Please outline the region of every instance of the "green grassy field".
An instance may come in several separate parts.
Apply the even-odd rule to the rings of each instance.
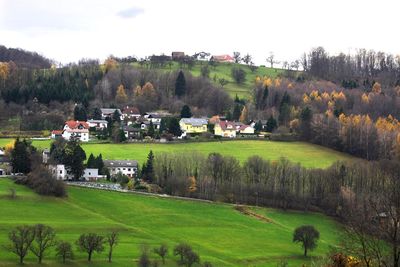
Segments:
[[[218,85],[218,80],[223,78],[229,82],[224,88],[229,95],[233,97],[237,94],[241,98],[247,98],[250,96],[256,77],[259,76],[261,77],[266,76],[273,78],[277,77],[283,70],[279,69],[263,67],[259,67],[256,71],[252,72],[248,66],[244,65],[237,64],[231,63],[220,63],[213,67],[209,66],[210,73],[209,77],[211,81],[214,81],[214,76],[216,81],[215,84]],[[233,80],[231,76],[231,70],[233,66],[237,66],[242,68],[246,73],[246,81],[242,84],[236,84]],[[200,76],[202,66],[209,64],[206,62],[197,61],[196,63],[190,71],[194,76]],[[161,70],[180,70],[178,62],[173,62],[172,66],[167,65]],[[133,65],[138,68],[142,68],[138,63],[134,63]]]
[[[320,214],[296,212],[285,212],[273,209],[253,208],[253,210],[273,220],[271,224],[240,213],[231,205],[200,202],[104,191],[72,187],[68,189],[69,198],[63,199],[38,196],[25,187],[16,185],[11,180],[3,178],[0,182],[0,244],[7,244],[7,232],[16,225],[43,223],[54,227],[59,239],[74,242],[81,233],[91,232],[106,233],[113,229],[119,230],[121,237],[120,244],[116,247],[112,264],[106,263],[106,252],[94,255],[94,263],[89,266],[136,266],[135,260],[139,257],[139,247],[143,244],[153,247],[165,242],[170,249],[179,242],[185,241],[192,245],[193,249],[199,253],[202,261],[210,261],[216,266],[275,266],[280,260],[287,260],[290,266],[299,266],[303,263],[309,263],[328,252],[329,246],[337,244],[337,237],[340,231],[340,226],[330,218]],[[295,227],[304,224],[312,224],[320,231],[321,237],[318,248],[310,254],[313,259],[303,257],[300,245],[292,243],[292,234]],[[17,257],[0,246],[0,266],[16,266]],[[75,250],[76,260],[68,266],[88,266],[85,255]],[[50,251],[43,266],[63,266],[55,261],[54,251]],[[11,187],[16,189],[17,199],[8,199],[8,191]],[[176,257],[169,254],[166,266],[175,266]],[[31,253],[27,258],[27,266],[37,266]],[[157,259],[155,255],[151,254],[152,259]]]
[[[156,144],[152,143],[124,144],[82,144],[88,156],[92,153],[96,155],[102,153],[104,159],[133,159],[138,160],[140,164],[146,159],[150,149],[156,154],[162,152],[181,153],[195,151],[206,154],[213,152],[217,152],[226,155],[234,156],[243,163],[249,156],[258,155],[269,160],[276,160],[281,157],[285,157],[293,162],[302,164],[303,167],[324,168],[328,167],[337,160],[348,160],[353,157],[321,146],[303,142],[280,142],[268,141],[246,140],[237,140],[235,141],[213,142],[181,143],[175,144]],[[49,148],[51,140],[45,141],[33,141],[33,145],[39,148]],[[0,147],[4,146],[12,139],[0,139]]]

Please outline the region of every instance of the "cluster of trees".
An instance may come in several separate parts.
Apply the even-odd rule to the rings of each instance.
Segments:
[[[305,71],[311,75],[322,79],[329,80],[341,83],[343,87],[352,88],[366,86],[373,80],[378,80],[387,85],[395,86],[400,84],[400,57],[390,54],[382,52],[376,52],[372,50],[359,49],[353,54],[346,54],[342,53],[333,56],[328,54],[323,47],[318,47],[311,50],[308,54],[304,54],[300,61]]]
[[[297,164],[293,164],[285,159],[271,162],[256,156],[251,157],[242,165],[234,157],[227,157],[213,153],[208,156],[192,153],[179,155],[163,154],[156,155],[154,165],[155,182],[168,194],[235,203],[269,206],[285,209],[296,209],[320,211],[339,218],[345,222],[357,221],[348,225],[354,228],[348,228],[355,234],[359,234],[357,226],[367,227],[359,223],[362,219],[369,228],[362,230],[365,236],[377,237],[371,241],[383,240],[391,246],[393,266],[399,266],[400,239],[398,233],[400,229],[400,162],[385,160],[379,161],[339,162],[327,169],[306,169]],[[385,256],[389,258],[388,250],[384,250]],[[356,210],[363,211],[367,209],[362,215]],[[360,236],[354,236],[356,242]],[[383,249],[380,242],[378,248]],[[383,223],[377,223],[378,218]]]
[[[18,226],[14,229],[10,231],[8,236],[9,240],[9,244],[5,246],[5,248],[19,257],[19,263],[23,265],[25,257],[31,252],[37,257],[39,265],[41,264],[45,256],[47,256],[51,248],[55,248],[56,256],[61,259],[63,263],[74,258],[72,244],[66,241],[57,240],[56,236],[56,232],[52,227],[42,224],[38,224],[33,226],[26,225]],[[111,262],[114,248],[119,243],[119,233],[115,230],[104,236],[93,233],[82,234],[75,243],[79,251],[87,253],[89,263],[91,260],[94,252],[100,253],[100,252],[104,251],[104,244],[107,244],[109,248],[108,253],[108,261]]]
[[[10,48],[0,45],[0,62],[13,62],[10,64],[15,64],[19,67],[24,68],[34,68],[39,69],[50,68],[52,62],[48,59],[34,52],[30,52],[22,49]]]

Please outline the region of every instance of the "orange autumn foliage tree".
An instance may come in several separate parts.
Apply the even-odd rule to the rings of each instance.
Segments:
[[[128,101],[128,97],[125,90],[124,86],[122,84],[118,86],[116,94],[115,101],[120,104],[123,104],[127,102]]]

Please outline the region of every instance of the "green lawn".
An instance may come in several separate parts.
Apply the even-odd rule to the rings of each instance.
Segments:
[[[113,264],[105,263],[106,253],[94,254],[94,263],[89,266],[136,266],[135,260],[139,255],[139,245],[144,244],[153,247],[165,242],[171,248],[179,242],[184,241],[192,245],[195,251],[199,253],[202,261],[210,261],[216,266],[276,266],[277,262],[287,259],[289,266],[299,266],[303,263],[311,263],[310,259],[303,258],[300,246],[291,242],[294,227],[305,224],[312,224],[322,233],[318,248],[309,255],[313,257],[323,256],[329,250],[329,246],[336,244],[340,228],[333,220],[320,214],[296,212],[285,212],[273,209],[253,208],[259,213],[272,219],[275,223],[267,223],[240,213],[234,209],[232,205],[179,200],[132,194],[127,194],[71,187],[68,189],[69,197],[65,199],[38,196],[25,187],[16,185],[7,179],[0,179],[0,244],[7,244],[7,232],[16,225],[42,223],[50,225],[56,229],[58,238],[74,242],[81,233],[91,232],[106,233],[112,229],[118,230],[121,234],[121,240],[115,251]],[[18,258],[0,246],[0,266],[14,266]],[[75,251],[76,260],[68,266],[88,266],[82,253]],[[54,261],[54,254],[52,250],[45,260],[44,266],[62,266]],[[10,187],[16,188],[17,199],[8,199],[7,194]],[[169,254],[166,266],[175,266],[175,257]],[[31,253],[27,258],[28,266],[36,266]],[[155,255],[151,254],[152,259],[156,259]]]
[[[229,82],[224,88],[229,95],[233,97],[237,94],[241,98],[249,98],[252,89],[257,76],[261,77],[266,76],[273,78],[277,77],[283,70],[279,69],[263,67],[259,67],[255,72],[251,72],[250,68],[245,65],[236,64],[232,63],[219,63],[214,67],[209,66],[210,73],[209,77],[212,82],[219,86],[218,80],[223,78]],[[246,73],[246,81],[242,84],[236,84],[233,80],[231,74],[231,70],[233,66],[241,67]],[[201,76],[201,68],[209,63],[198,61],[193,67],[190,71],[194,76]],[[180,70],[178,62],[173,62],[172,66],[167,65],[161,69],[167,71],[172,70]],[[143,68],[137,63],[132,64],[138,68]],[[216,82],[213,81],[215,77]]]
[[[162,152],[180,153],[185,152],[195,151],[206,154],[213,152],[217,152],[226,155],[234,156],[243,163],[249,156],[258,155],[269,160],[276,160],[282,157],[287,157],[291,162],[299,163],[306,167],[324,168],[328,167],[337,160],[348,160],[353,157],[321,146],[303,142],[286,142],[247,140],[238,140],[234,141],[212,142],[185,143],[173,144],[148,144],[144,143],[132,144],[82,144],[87,156],[91,153],[96,155],[102,153],[104,159],[133,159],[138,160],[141,165],[151,149],[156,154]],[[33,141],[33,144],[39,148],[49,148],[51,140],[45,141]],[[9,139],[0,139],[0,148],[11,141]]]

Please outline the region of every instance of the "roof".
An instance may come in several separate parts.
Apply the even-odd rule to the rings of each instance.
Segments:
[[[141,130],[140,128],[129,126],[124,126],[123,129],[123,131],[134,132],[140,132]]]
[[[226,54],[227,55],[216,55],[212,56],[212,59],[218,61],[232,61],[235,59],[231,56]]]
[[[189,125],[196,126],[200,126],[207,125],[208,123],[206,119],[196,118],[182,118],[180,121],[180,123],[191,124]]]
[[[68,128],[72,129],[76,129],[81,125],[86,129],[90,128],[89,127],[88,123],[84,121],[77,121],[69,120],[71,121],[66,121],[65,123],[68,127]]]
[[[135,160],[104,160],[104,165],[107,167],[136,167],[138,166],[138,162]]]
[[[138,108],[134,107],[126,107],[123,111],[124,114],[140,114],[140,112]]]
[[[64,132],[77,133],[89,133],[89,130],[87,129],[67,129],[65,130],[64,131]]]
[[[117,109],[117,111],[120,115],[121,114],[122,114],[120,109],[110,108],[101,108],[101,110],[102,114],[109,115],[113,114]]]
[[[91,123],[108,123],[108,121],[106,120],[97,120],[91,119],[86,122]]]
[[[0,156],[2,156],[6,153],[4,151],[0,149]]]
[[[219,124],[222,129],[222,130],[226,131],[224,130],[231,130],[236,131],[236,128],[234,122],[226,121],[220,121]]]
[[[52,134],[57,135],[62,135],[63,131],[64,130],[54,130],[53,129]]]
[[[241,125],[236,128],[241,131],[242,130],[244,130],[250,127],[251,128],[253,128],[249,125]]]
[[[148,116],[146,117],[157,118],[161,118],[170,116],[172,115],[168,112],[147,112],[144,114]]]

